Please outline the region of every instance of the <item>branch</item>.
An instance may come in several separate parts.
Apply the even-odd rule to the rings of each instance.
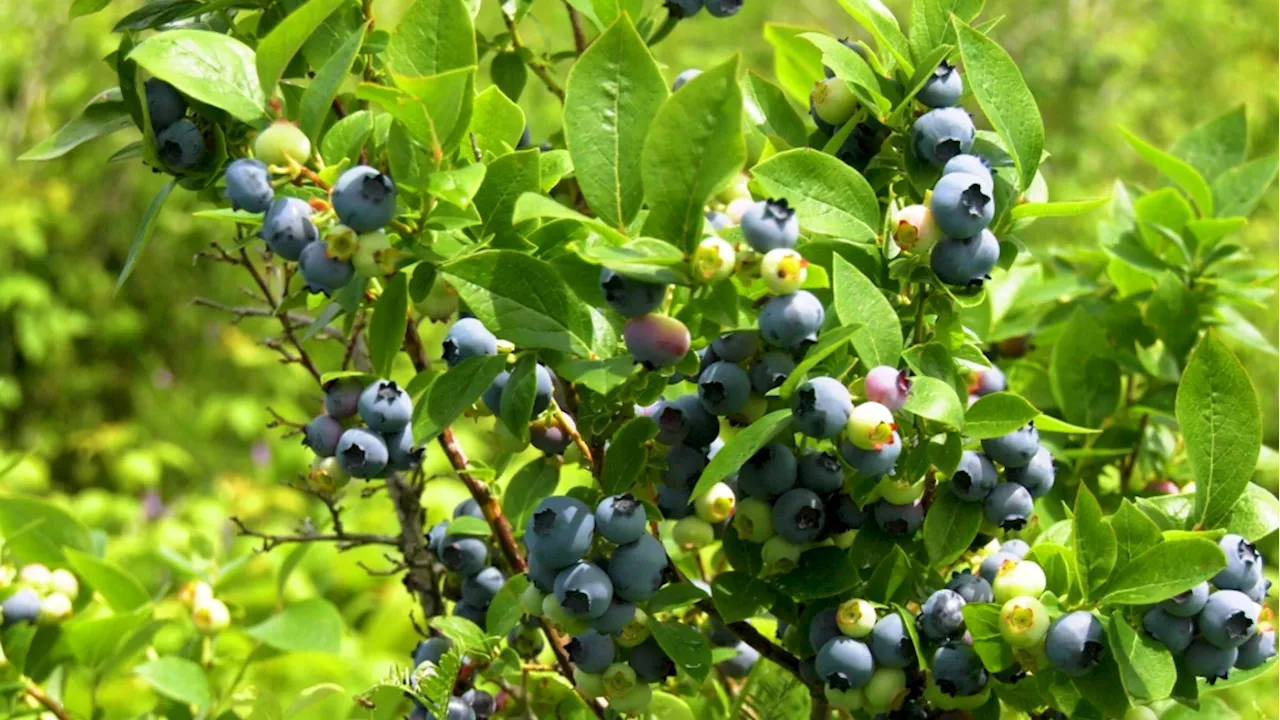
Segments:
[[[59,720],[72,720],[71,715],[63,708],[61,704],[46,694],[33,682],[29,682],[25,689],[26,693],[33,699],[45,708]]]
[[[435,579],[430,551],[427,547],[424,529],[425,515],[421,502],[423,486],[419,476],[407,481],[402,473],[394,473],[386,482],[386,487],[396,513],[400,530],[399,545],[407,572],[404,581],[406,588],[417,597],[426,617],[438,615],[444,611],[444,602]]]
[[[599,477],[597,466],[591,449],[578,430],[575,421],[557,405],[553,405],[555,419],[560,426],[571,438],[583,456],[588,466],[596,477]]]
[[[248,306],[231,306],[209,299],[201,297],[194,297],[191,301],[192,305],[206,307],[233,315],[232,324],[237,324],[248,317],[275,318],[279,315],[268,308]],[[287,314],[290,321],[297,326],[309,325],[315,320],[311,316],[301,313],[291,312]],[[346,339],[342,332],[332,327],[326,327],[317,333],[317,337],[321,337],[333,339]]]
[[[335,532],[330,534],[307,532],[281,535],[266,533],[249,528],[240,518],[234,516],[229,519],[237,528],[237,535],[245,537],[250,537],[262,540],[262,546],[258,552],[266,552],[280,545],[317,542],[334,542],[339,549],[344,551],[357,547],[372,545],[386,545],[398,548],[399,544],[395,538],[385,535],[358,533]]]
[[[580,55],[585,51],[588,45],[583,28],[581,15],[567,0],[563,0],[568,13],[572,28],[576,53]]]
[[[565,97],[565,92],[551,75],[545,61],[535,55],[530,50],[527,64],[530,69],[543,83],[552,94],[563,104]],[[512,40],[512,46],[517,50],[528,50],[522,41],[514,19],[504,11],[500,11]]]
[[[241,263],[250,274],[261,291],[273,313],[280,321],[285,338],[294,346],[298,354],[297,361],[304,366],[317,382],[321,384],[322,376],[312,360],[297,338],[295,334],[287,313],[282,314],[278,313],[279,305],[272,292],[260,273],[250,260],[247,250],[242,247],[239,251]]]

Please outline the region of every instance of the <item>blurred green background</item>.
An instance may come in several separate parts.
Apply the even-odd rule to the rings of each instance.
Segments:
[[[132,278],[117,295],[112,291],[139,218],[164,179],[132,161],[106,164],[112,153],[135,137],[125,131],[48,163],[18,163],[17,155],[76,115],[91,96],[115,82],[102,58],[115,49],[114,22],[140,3],[119,0],[98,15],[69,21],[70,0],[0,3],[0,219],[0,468],[18,463],[2,481],[6,489],[68,496],[82,520],[114,537],[111,550],[156,589],[181,578],[149,549],[159,546],[224,564],[250,547],[232,540],[225,522],[228,513],[284,529],[306,513],[321,517],[301,496],[278,485],[306,468],[307,456],[293,439],[266,428],[269,406],[288,418],[305,419],[319,410],[319,399],[306,373],[257,343],[272,328],[258,320],[230,324],[228,315],[190,304],[194,296],[233,306],[249,303],[236,267],[192,260],[226,227],[193,219],[189,213],[201,203],[181,191],[170,201]],[[1052,157],[1045,170],[1053,199],[1105,196],[1117,178],[1140,187],[1159,182],[1116,131],[1122,125],[1163,148],[1192,127],[1243,103],[1249,110],[1252,157],[1277,151],[1278,12],[1276,0],[988,0],[984,18],[1007,15],[993,33],[1018,63],[1039,103]],[[249,680],[286,690],[334,680],[358,692],[407,652],[409,600],[397,583],[370,577],[354,563],[381,564],[378,552],[343,554],[315,546],[278,596],[270,576],[287,551],[249,563],[221,589],[241,617],[260,618],[281,602],[321,592],[341,608],[352,632],[343,657],[317,656],[312,663],[264,661]],[[737,51],[749,67],[772,75],[772,48],[760,37],[766,21],[804,25],[837,35],[866,39],[834,0],[751,0],[731,22],[702,16],[682,25],[655,50],[671,76],[688,67],[708,67]],[[520,28],[527,45],[565,50],[570,38],[562,0],[539,0]],[[1238,348],[1263,399],[1266,445],[1276,446],[1277,358],[1253,348]],[[1256,214],[1244,238],[1264,268],[1277,265],[1277,198],[1274,191]],[[1094,242],[1095,215],[1037,225],[1022,238],[1035,247]],[[558,129],[558,106],[532,76],[522,100],[537,142]],[[1232,692],[1234,709],[1246,716],[1277,716],[1274,672],[1266,694]],[[351,502],[351,526],[386,528],[394,520],[378,500]],[[147,702],[136,681],[118,680],[98,691],[127,705]],[[433,520],[460,496],[459,489],[444,482],[432,489]],[[487,36],[503,28],[496,1],[484,0],[478,27]],[[406,0],[375,1],[379,28],[391,29]],[[1273,303],[1251,315],[1274,346],[1278,313]],[[336,367],[342,347],[317,341],[317,361],[325,369]],[[476,456],[494,436],[476,426],[465,428]],[[219,652],[242,658],[248,648],[220,647]],[[905,19],[908,1],[886,2]]]

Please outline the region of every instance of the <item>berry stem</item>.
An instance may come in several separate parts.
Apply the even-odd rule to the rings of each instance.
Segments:
[[[573,418],[566,413],[553,401],[552,405],[555,419],[557,423],[572,439],[584,458],[590,469],[595,473],[597,467],[592,451],[578,430]]]

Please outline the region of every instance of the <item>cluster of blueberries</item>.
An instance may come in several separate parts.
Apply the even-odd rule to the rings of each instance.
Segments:
[[[951,480],[950,487],[955,496],[968,503],[982,503],[986,521],[1005,530],[1020,530],[1033,513],[1033,501],[1051,491],[1055,478],[1054,460],[1050,452],[1039,443],[1039,434],[1032,423],[1005,435],[981,441],[982,452],[966,450]],[[1005,482],[1001,482],[996,463],[1004,468]]]
[[[37,623],[43,625],[59,624],[74,615],[73,602],[79,594],[80,587],[76,576],[68,570],[60,568],[51,570],[43,564],[30,563],[19,569],[12,565],[0,565],[0,623],[0,627],[5,628],[21,623]],[[0,666],[3,666],[3,654],[0,652]]]
[[[1218,542],[1228,561],[1227,567],[1211,580],[1150,608],[1142,618],[1145,631],[1182,659],[1190,672],[1213,683],[1218,679],[1226,679],[1233,669],[1249,670],[1260,666],[1276,654],[1274,623],[1269,611],[1262,604],[1271,585],[1263,576],[1264,559],[1254,545],[1237,534],[1227,534]]]
[[[489,564],[490,548],[482,537],[448,533],[450,520],[444,520],[433,526],[427,533],[427,547],[450,573],[445,584],[446,595],[455,601],[453,614],[467,619],[485,629],[487,611],[493,599],[505,583],[505,576],[499,568]],[[484,512],[475,500],[468,498],[455,507],[452,518],[474,517],[485,521]],[[513,647],[517,645],[514,634],[510,639]]]
[[[735,15],[744,4],[744,0],[667,0],[665,6],[671,18],[678,20],[691,17],[697,14],[705,7],[709,14],[718,18],[726,18]]]
[[[158,160],[168,169],[179,172],[196,167],[206,154],[206,141],[204,133],[192,120],[187,118],[188,104],[186,98],[170,84],[158,78],[151,78],[144,83],[144,92],[148,114],[153,132]]]
[[[424,449],[415,446],[411,424],[413,406],[408,394],[393,381],[379,379],[365,386],[346,378],[330,382],[325,389],[324,412],[304,425],[302,443],[313,451],[317,457],[312,467],[310,481],[320,489],[331,491],[338,489],[351,477],[364,479],[383,478],[392,473],[411,470],[420,463]]]
[[[483,689],[472,687],[461,694],[450,698],[444,720],[487,720],[497,711],[501,709],[502,700]],[[446,637],[433,636],[418,643],[411,655],[415,670],[426,664],[437,665],[453,645]],[[415,701],[409,720],[436,720],[426,707]],[[413,679],[415,684],[419,681],[416,671]]]

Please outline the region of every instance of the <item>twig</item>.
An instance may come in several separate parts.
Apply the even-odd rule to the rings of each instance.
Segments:
[[[286,434],[286,437],[301,431],[305,428],[305,423],[291,421],[285,418],[268,405],[265,410],[274,418],[266,426],[267,428],[286,427],[291,428],[292,432]]]
[[[72,720],[71,715],[55,700],[47,695],[33,682],[29,682],[25,689],[26,693],[41,705],[43,706],[59,720]]]
[[[365,314],[363,311],[357,314],[353,324],[350,337],[346,344],[343,359],[341,365],[341,369],[345,371],[349,368],[352,361],[355,349],[364,328],[365,318]]]
[[[237,528],[238,535],[262,540],[262,546],[259,551],[265,552],[280,545],[315,542],[333,542],[341,550],[370,545],[386,545],[396,547],[400,546],[395,538],[384,535],[357,533],[333,533],[327,534],[308,532],[296,534],[279,535],[266,533],[251,529],[239,518],[234,516],[229,519]]]
[[[396,473],[386,480],[386,487],[395,509],[400,529],[399,546],[408,571],[404,580],[405,587],[418,598],[419,603],[428,618],[444,612],[444,602],[440,594],[424,532],[425,512],[421,503],[423,487],[420,470],[413,479],[407,481],[402,473]]]
[[[598,478],[597,466],[591,449],[581,435],[573,418],[566,413],[557,405],[553,405],[555,419],[560,426],[572,439],[594,474]]]
[[[563,104],[565,98],[565,91],[551,75],[545,62],[530,52],[527,64],[530,69],[543,83],[552,94]],[[512,40],[512,45],[517,51],[528,49],[523,43],[513,18],[504,11],[500,11]]]
[[[285,338],[294,346],[298,353],[298,362],[303,365],[318,383],[323,383],[321,374],[295,334],[287,313],[282,314],[278,313],[280,305],[262,276],[250,260],[247,250],[242,247],[239,251],[241,264],[245,267],[261,291],[273,313],[280,321]]]
[[[580,55],[585,51],[588,45],[583,28],[581,14],[566,0],[564,0],[564,4],[568,13],[572,28],[576,53]]]
[[[236,317],[231,324],[237,324],[247,317],[276,318],[279,314],[267,308],[248,306],[231,306],[209,299],[201,297],[195,297],[190,301],[193,305],[205,307],[227,313]],[[301,313],[288,312],[289,320],[297,326],[309,325],[315,320],[311,316]],[[336,339],[347,339],[337,328],[327,327],[317,333],[317,337]],[[240,265],[239,260],[233,264]]]

